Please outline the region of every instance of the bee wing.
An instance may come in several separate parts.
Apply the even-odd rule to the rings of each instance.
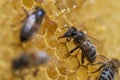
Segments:
[[[100,41],[97,39],[89,35],[87,35],[88,38],[93,44],[98,45],[99,45]]]
[[[84,32],[86,35],[88,39],[89,40],[96,45],[97,45],[101,42],[95,38],[91,36],[90,36],[88,32],[89,32],[87,28],[87,27],[84,22],[82,22],[80,23],[79,24],[78,28],[79,26],[81,30],[84,31]]]

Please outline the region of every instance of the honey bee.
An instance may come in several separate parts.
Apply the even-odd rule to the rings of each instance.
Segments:
[[[99,71],[100,71],[100,73],[98,77],[97,76],[96,80],[115,80],[115,76],[116,77],[118,77],[119,79],[120,80],[120,78],[117,76],[118,74],[118,70],[120,66],[120,61],[116,59],[112,58],[114,59],[108,60],[107,58],[108,61],[103,62],[103,64],[95,71],[91,73],[95,73]],[[116,79],[117,79],[118,78],[116,78]]]
[[[22,42],[27,41],[28,41],[39,28],[45,16],[45,11],[41,8],[40,7],[36,7],[34,11],[33,12],[29,14],[24,8],[25,13],[26,11],[27,16],[24,21],[24,23],[20,33],[20,38]]]
[[[72,27],[68,28],[68,32],[67,30],[63,35],[64,36],[60,36],[58,39],[62,38],[66,38],[67,43],[68,42],[72,39],[73,39],[73,41],[76,46],[74,49],[67,53],[69,54],[67,54],[68,56],[76,50],[80,48],[82,52],[82,56],[81,61],[83,65],[84,61],[84,58],[86,58],[89,63],[93,63],[95,60],[97,55],[96,50],[96,48],[94,44],[90,41],[85,33],[81,30],[80,31],[78,30],[74,27]]]
[[[18,70],[19,71],[23,71],[21,70],[28,69],[34,67],[36,68],[35,72],[32,74],[36,75],[38,73],[39,69],[38,68],[39,66],[44,64],[48,62],[50,59],[50,57],[44,52],[39,52],[35,53],[31,53],[27,54],[29,53],[24,53],[17,57],[18,58],[13,59],[12,64],[12,69],[14,72]]]

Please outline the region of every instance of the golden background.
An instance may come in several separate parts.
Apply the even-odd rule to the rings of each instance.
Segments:
[[[66,49],[64,45],[59,42],[63,41],[61,40],[56,39],[66,31],[66,29],[59,29],[66,25],[74,26],[82,30],[88,31],[87,32],[87,34],[94,38],[98,40],[95,44],[97,47],[98,53],[106,56],[109,58],[115,58],[119,59],[120,53],[119,54],[120,48],[119,42],[120,40],[119,34],[120,28],[120,9],[120,0],[35,0],[39,2],[40,3],[37,3],[32,0],[2,0],[0,3],[0,80],[20,80],[20,78],[18,77],[13,76],[11,70],[11,60],[24,51],[29,51],[27,52],[38,50],[43,50],[47,52],[53,59],[51,62],[44,66],[40,66],[40,71],[37,76],[33,77],[32,72],[25,76],[25,80],[88,80],[88,76],[87,71],[85,68],[81,67],[80,68],[75,74],[70,73],[75,70],[78,64],[77,61],[76,57],[72,57],[72,56],[68,58],[65,57],[66,51]],[[26,16],[22,8],[23,7],[24,7],[29,11],[30,11],[36,6],[40,6],[45,10],[47,15],[41,27],[37,33],[33,36],[31,40],[26,43],[20,43],[19,37],[19,33],[23,23],[13,26],[12,25],[17,23],[22,20]],[[69,44],[67,44],[70,51],[74,46],[71,41]],[[41,35],[45,35],[42,38]],[[45,32],[46,30],[47,28],[47,33]],[[19,45],[22,44],[22,46]],[[95,79],[90,79],[93,80]]]

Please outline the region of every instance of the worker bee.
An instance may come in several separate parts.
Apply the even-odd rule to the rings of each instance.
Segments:
[[[67,42],[69,42],[72,38],[73,40],[73,41],[76,46],[74,49],[67,53],[69,54],[67,54],[68,56],[76,50],[80,48],[82,52],[82,56],[81,61],[83,65],[84,61],[84,58],[86,58],[89,63],[93,63],[95,61],[97,54],[96,53],[96,49],[95,45],[91,42],[85,33],[81,30],[80,31],[78,30],[74,27],[70,27],[69,26],[68,31],[67,31],[62,35],[64,36],[60,36],[58,39],[62,38],[66,38]]]
[[[117,76],[118,74],[118,70],[120,66],[120,61],[116,59],[112,58],[114,59],[109,60],[106,58],[108,61],[103,62],[103,64],[96,70],[90,73],[95,73],[99,71],[100,71],[100,72],[99,76],[95,79],[98,80],[115,80],[115,76],[116,77],[118,77],[119,79],[120,80],[120,78]],[[116,79],[117,79],[118,78],[116,78]]]
[[[38,68],[39,66],[44,64],[48,62],[50,59],[50,57],[44,52],[37,52],[35,53],[31,53],[27,54],[29,53],[24,53],[22,54],[18,57],[14,59],[13,58],[12,64],[12,68],[13,72],[17,71],[21,71],[20,72],[25,69],[29,69],[33,67],[37,68],[36,69],[34,73],[32,74],[35,75],[38,73],[39,69]]]
[[[26,11],[27,16],[24,21],[24,23],[20,33],[20,38],[22,42],[27,41],[28,41],[39,28],[43,20],[45,15],[45,11],[41,8],[40,7],[36,7],[34,11],[33,12],[29,14],[24,8],[25,13]]]

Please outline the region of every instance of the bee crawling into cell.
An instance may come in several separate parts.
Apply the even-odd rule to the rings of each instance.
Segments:
[[[37,75],[37,74],[39,71],[38,67],[48,62],[49,60],[50,62],[50,56],[48,55],[44,52],[38,52],[34,53],[24,53],[17,57],[18,58],[13,59],[12,63],[11,67],[12,65],[12,70],[15,75],[15,71],[18,71],[20,73],[23,71],[24,71],[24,69],[36,68],[35,69],[35,70],[33,74],[34,76]],[[24,78],[24,76],[20,74],[21,75],[20,77]]]
[[[45,11],[40,7],[36,7],[34,11],[33,11],[29,14],[25,9],[24,7],[23,9],[26,14],[26,18],[24,19],[22,28],[20,34],[20,38],[21,42],[28,41],[39,28],[43,21],[45,16]]]
[[[68,53],[67,56],[70,56],[75,50],[80,49],[81,49],[82,53],[81,57],[82,55],[81,61],[83,65],[84,63],[84,59],[86,58],[89,63],[92,64],[95,62],[97,55],[96,49],[95,45],[91,42],[87,35],[81,30],[79,31],[77,28],[73,27],[68,27],[68,29],[63,35],[58,38],[58,39],[65,38],[66,38],[66,42],[70,42],[71,40],[72,39],[76,47],[70,51],[69,52],[67,48]],[[80,64],[79,62],[78,69],[80,65]],[[95,63],[98,64],[100,63]]]
[[[114,58],[110,60],[108,58],[104,57],[107,61],[102,62],[103,64],[96,70],[90,73],[92,74],[97,72],[100,71],[98,78],[97,76],[95,80],[120,80],[120,78],[118,74],[118,71],[120,67],[120,61],[118,59],[114,59]]]

